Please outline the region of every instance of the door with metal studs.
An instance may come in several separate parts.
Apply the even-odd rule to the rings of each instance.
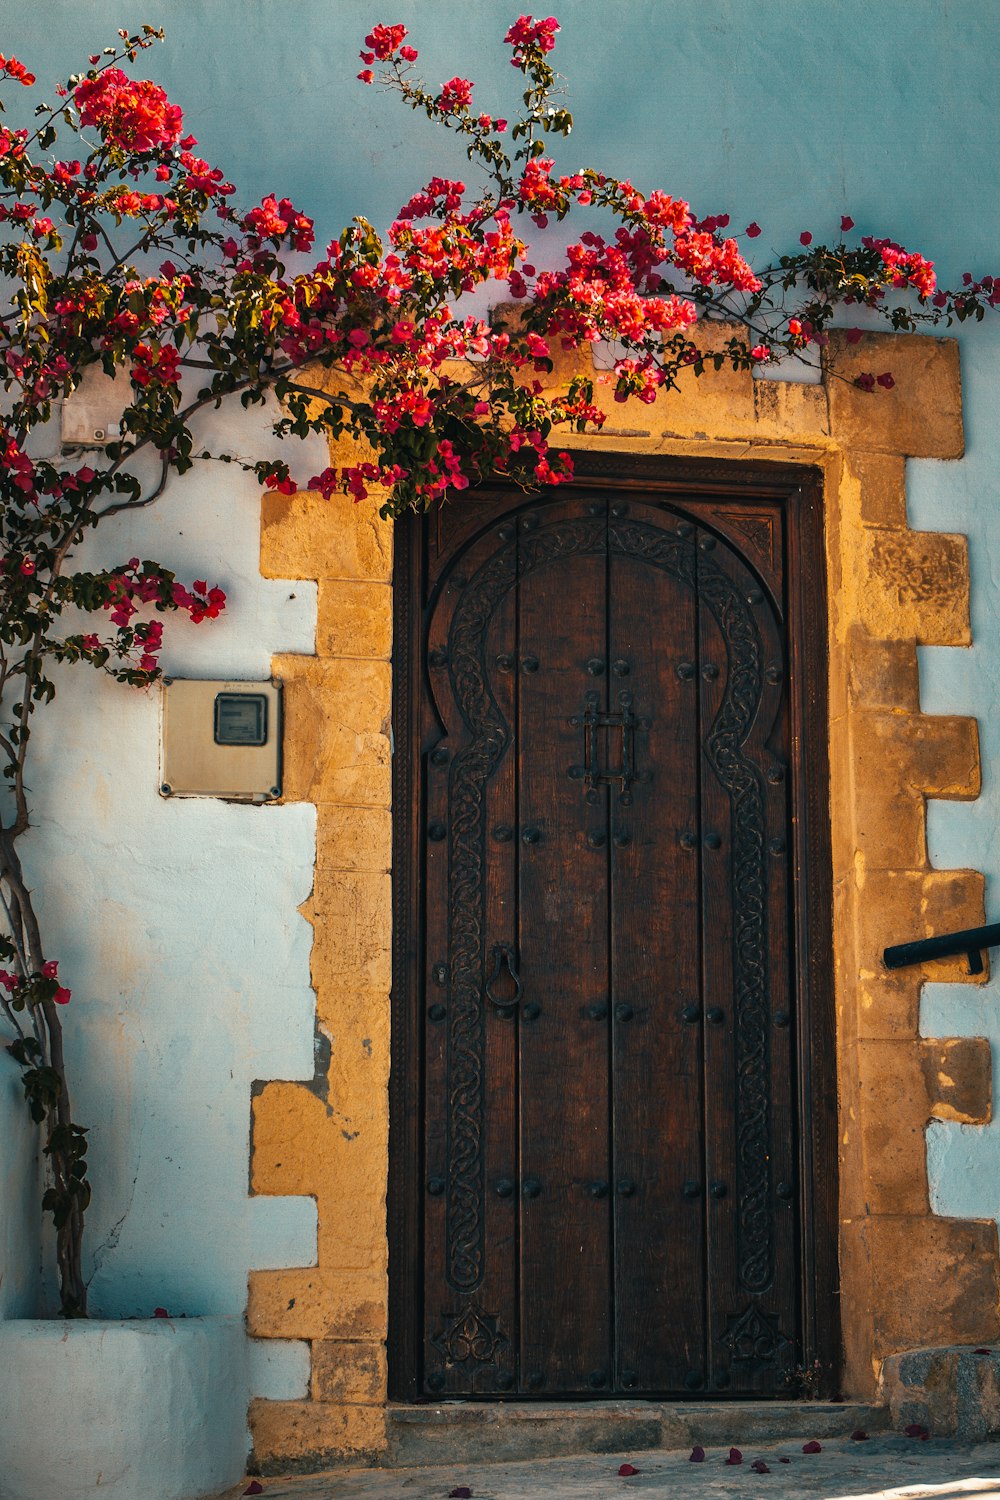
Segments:
[[[455,537],[427,603],[421,867],[424,925],[423,1390],[432,1395],[496,1397],[780,1392],[797,1357],[799,1293],[787,766],[789,758],[781,505],[650,501],[595,492],[522,506]]]

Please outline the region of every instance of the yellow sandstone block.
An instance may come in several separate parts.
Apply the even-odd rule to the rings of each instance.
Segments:
[[[387,1399],[387,1365],[385,1344],[372,1342],[320,1340],[313,1343],[311,1392],[313,1401],[349,1404],[377,1404]]]
[[[378,513],[380,498],[373,496],[356,503],[349,496],[336,495],[327,500],[315,492],[303,491],[288,497],[271,492],[262,499],[261,542],[261,572],[264,577],[390,581],[392,574],[392,523],[381,519]]]
[[[865,333],[857,344],[849,344],[845,331],[832,330],[825,365],[832,437],[844,448],[941,459],[962,457],[964,450],[958,344],[954,340],[902,334]],[[862,391],[852,383],[858,374],[891,372],[896,384],[892,390]]]
[[[347,1458],[375,1460],[386,1447],[386,1414],[383,1406],[346,1405],[329,1402],[278,1402],[257,1398],[251,1403],[250,1420],[255,1462],[262,1474],[320,1471]]]
[[[319,584],[316,644],[317,656],[365,657],[389,659],[392,648],[392,589],[387,583],[365,581],[321,580]]]

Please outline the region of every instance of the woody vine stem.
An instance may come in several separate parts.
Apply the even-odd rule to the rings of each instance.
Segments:
[[[522,14],[503,37],[520,80],[510,121],[473,104],[474,84],[457,75],[435,88],[420,82],[404,25],[376,25],[364,41],[360,82],[378,81],[462,144],[480,185],[436,175],[404,204],[385,242],[358,216],[309,269],[290,273],[283,257],[313,250],[314,223],[287,200],[269,196],[247,212],[233,207],[234,185],[201,156],[163,89],[130,70],[163,33],[146,25],[95,55],[22,125],[0,125],[0,375],[6,395],[0,414],[0,669],[0,1013],[32,1116],[41,1129],[49,1179],[42,1204],[54,1220],[62,1313],[87,1314],[82,1235],[90,1194],[86,1130],[74,1120],[62,1034],[71,994],[44,939],[20,850],[32,824],[28,769],[34,715],[52,701],[63,668],[88,666],[143,691],[159,679],[164,615],[182,613],[196,624],[221,613],[226,593],[202,579],[184,584],[164,563],[136,558],[89,571],[77,559],[86,534],[114,515],[169,501],[170,482],[200,462],[237,463],[265,486],[290,494],[299,487],[285,462],[243,461],[200,442],[198,413],[236,399],[245,407],[273,400],[275,434],[356,439],[372,456],[311,475],[307,485],[334,504],[376,493],[386,516],[434,505],[500,471],[529,490],[570,480],[572,459],[553,445],[560,429],[599,429],[614,402],[663,400],[684,374],[727,364],[743,369],[825,345],[833,319],[852,306],[873,310],[896,330],[980,317],[1000,300],[1000,281],[968,275],[957,292],[939,291],[929,259],[871,234],[849,245],[850,218],[830,245],[803,231],[797,250],[754,270],[722,214],[699,219],[686,201],[589,168],[560,172],[548,150],[572,130],[550,61],[559,23]],[[117,378],[123,411],[119,432],[94,450],[59,450],[49,423],[91,370]],[[618,351],[611,373],[552,384],[552,344],[580,350],[599,340]],[[547,224],[571,216],[590,225],[548,268],[536,269],[515,226],[530,223],[545,257]],[[484,286],[519,313],[491,323],[465,311],[463,297]],[[24,62],[0,54],[0,83],[18,92],[36,85]],[[736,328],[711,355],[701,348],[700,329],[720,320]],[[894,383],[890,370],[855,377],[874,396]]]

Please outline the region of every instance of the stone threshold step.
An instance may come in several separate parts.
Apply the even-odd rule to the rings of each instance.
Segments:
[[[631,1452],[652,1449],[708,1448],[849,1436],[857,1428],[873,1433],[888,1426],[888,1409],[864,1404],[797,1401],[664,1402],[652,1401],[615,1401],[586,1403],[446,1402],[415,1406],[391,1405],[388,1412],[388,1447],[380,1463],[393,1467],[418,1467],[456,1461],[490,1463],[576,1455]]]

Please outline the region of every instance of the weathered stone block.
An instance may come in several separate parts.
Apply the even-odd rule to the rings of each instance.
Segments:
[[[341,494],[327,500],[315,492],[303,491],[289,497],[270,492],[262,498],[261,539],[261,573],[269,578],[362,579],[390,581],[392,569],[392,524],[378,515],[379,500],[373,496],[356,503]]]
[[[902,1428],[911,1423],[921,1423],[934,1436],[956,1436],[967,1442],[979,1442],[1000,1435],[1000,1347],[980,1345],[914,1349],[887,1357],[881,1371],[880,1396],[890,1409],[893,1427]]]
[[[864,530],[859,558],[858,616],[871,635],[886,639],[903,639],[929,645],[970,645],[968,551],[966,537],[941,533],[899,531],[871,527]]]
[[[859,487],[859,515],[862,522],[869,525],[902,529],[907,526],[905,473],[905,459],[895,454],[858,453],[849,454],[846,466],[847,474]]]
[[[982,875],[972,870],[875,870],[861,873],[855,916],[862,980],[877,981],[879,987],[909,987],[918,979],[948,982],[984,983],[984,975],[969,976],[964,958],[946,959],[900,971],[888,971],[881,960],[884,947],[983,924],[984,920],[984,883]]]
[[[857,344],[849,344],[845,331],[832,329],[826,363],[832,369],[826,378],[832,436],[842,447],[919,457],[960,458],[964,450],[958,344],[953,340],[916,335],[865,333]],[[879,374],[891,371],[896,383],[894,389],[866,392],[853,385],[854,376],[865,373]]]
[[[920,1055],[931,1113],[935,1118],[969,1124],[988,1124],[992,1116],[992,1052],[989,1040],[984,1037],[962,1037],[947,1039],[925,1039],[921,1040]]]
[[[380,582],[333,580],[324,579],[319,582],[316,639],[317,656],[390,658],[392,646],[392,590],[388,584]]]
[[[320,660],[312,657],[282,656],[274,657],[274,672],[284,683],[285,740],[284,775],[286,800],[347,802],[364,805],[389,805],[391,780],[389,721],[391,702],[391,667],[382,661]]]
[[[929,1213],[926,1154],[924,1129],[931,1114],[921,1051],[912,1041],[866,1040],[858,1044],[859,1111],[863,1169],[858,1186],[864,1213],[889,1215]]]
[[[352,871],[331,871],[322,866],[317,870],[312,905],[317,918],[312,957],[312,974],[318,990],[327,976],[335,974],[341,986],[371,990],[389,989],[392,977],[391,932],[392,891],[390,875]]]
[[[870,1352],[875,1361],[901,1349],[981,1340],[985,1344],[1000,1337],[996,1222],[901,1215],[861,1219],[844,1225],[844,1236],[860,1238],[869,1277],[872,1326]],[[847,1322],[864,1308],[853,1306],[854,1289],[842,1275],[842,1315]]]
[[[392,818],[389,808],[320,804],[317,817],[317,871],[334,871],[357,870],[384,872],[390,869],[392,856]]]
[[[252,1337],[340,1340],[384,1340],[387,1333],[387,1276],[384,1264],[356,1270],[322,1270],[315,1268],[252,1271],[249,1278],[248,1329]]]
[[[250,1421],[255,1464],[262,1474],[315,1472],[349,1460],[375,1462],[384,1451],[386,1444],[386,1414],[383,1406],[350,1405],[313,1401],[271,1401],[258,1398],[251,1404]]]
[[[862,625],[855,623],[849,629],[847,636],[847,694],[849,704],[854,707],[898,709],[913,713],[919,712],[919,689],[918,666],[914,640],[888,640],[873,636]]]
[[[385,1344],[372,1342],[319,1340],[313,1344],[311,1393],[313,1401],[349,1404],[377,1404],[385,1401],[387,1388],[387,1362]]]

